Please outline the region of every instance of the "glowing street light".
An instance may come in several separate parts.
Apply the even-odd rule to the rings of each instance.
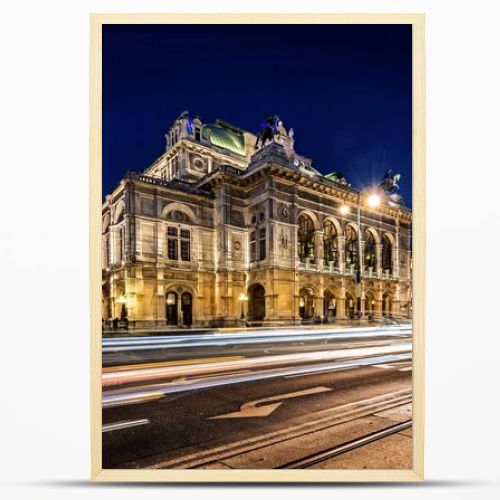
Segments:
[[[341,206],[340,209],[341,214],[345,215],[349,213],[350,211],[350,210],[349,206],[348,206],[344,204],[344,205]]]
[[[367,200],[367,204],[372,208],[373,208],[379,205],[381,201],[381,199],[379,195],[375,193],[371,193],[373,194],[370,194]]]

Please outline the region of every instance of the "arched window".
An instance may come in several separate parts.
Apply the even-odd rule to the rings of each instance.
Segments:
[[[375,297],[372,291],[367,291],[365,295],[365,311],[366,315],[370,318],[374,316],[375,310]]]
[[[298,226],[298,250],[299,258],[301,262],[305,262],[306,258],[314,259],[314,226],[313,222],[309,216],[303,214],[299,217]]]
[[[338,266],[338,243],[337,236],[338,236],[336,228],[332,221],[328,220],[324,222],[324,235],[323,239],[324,249],[324,259],[326,264],[333,260],[334,266]]]
[[[351,225],[347,225],[345,231],[345,263],[347,268],[350,268],[351,265],[355,265],[355,269],[358,269],[358,246],[357,233],[355,229]]]
[[[376,264],[376,251],[375,240],[373,234],[370,230],[366,229],[364,232],[364,268],[366,269],[370,268],[374,269]]]
[[[301,319],[306,320],[315,317],[314,298],[314,291],[310,288],[304,288],[300,290],[299,297],[299,315]]]
[[[384,234],[382,238],[382,270],[387,270],[392,272],[392,244],[390,239],[388,235]]]

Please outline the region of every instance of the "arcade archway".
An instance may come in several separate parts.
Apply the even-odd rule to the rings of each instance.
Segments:
[[[248,302],[248,321],[257,321],[264,320],[266,314],[265,299],[265,288],[260,284],[254,284],[249,287],[248,292],[249,301]]]

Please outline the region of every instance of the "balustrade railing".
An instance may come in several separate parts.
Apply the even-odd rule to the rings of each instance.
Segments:
[[[163,187],[181,191],[192,194],[203,196],[208,198],[212,198],[214,197],[212,192],[203,190],[198,188],[192,184],[187,182],[175,179],[170,181],[168,181],[158,178],[135,172],[127,172],[125,178]]]

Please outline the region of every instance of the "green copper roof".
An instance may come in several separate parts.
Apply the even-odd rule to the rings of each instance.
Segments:
[[[339,172],[331,172],[333,173],[326,174],[324,177],[330,180],[336,181],[341,179],[344,178],[344,175]]]
[[[245,139],[243,135],[231,131],[225,128],[216,125],[208,124],[202,126],[202,134],[204,138],[208,140],[212,145],[226,149],[239,155],[245,156],[246,151],[245,146]]]

